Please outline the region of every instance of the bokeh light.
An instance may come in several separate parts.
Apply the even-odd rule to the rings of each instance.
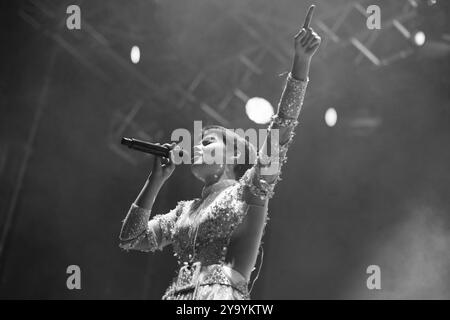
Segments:
[[[335,109],[334,108],[330,108],[326,111],[325,116],[325,121],[328,126],[331,127],[335,126],[335,125],[337,122],[337,113]]]
[[[414,35],[414,43],[418,46],[423,46],[426,40],[426,36],[424,32],[422,31],[417,31]]]
[[[131,50],[130,57],[131,57],[131,61],[135,64],[137,64],[140,60],[140,50],[138,46],[133,46]]]
[[[272,105],[266,99],[258,97],[253,97],[248,100],[245,107],[247,115],[249,119],[258,124],[265,124],[269,122],[274,114],[274,109]]]

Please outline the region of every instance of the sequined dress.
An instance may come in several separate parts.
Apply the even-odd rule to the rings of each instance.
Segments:
[[[120,247],[126,250],[138,250],[146,252],[161,250],[168,245],[172,245],[174,253],[178,261],[179,269],[162,299],[202,299],[239,300],[250,299],[249,288],[249,279],[257,258],[267,218],[267,210],[268,200],[273,196],[276,183],[280,180],[281,168],[286,159],[286,154],[293,137],[308,81],[302,81],[295,79],[289,74],[278,106],[278,110],[267,130],[279,129],[280,135],[276,141],[270,141],[276,145],[278,153],[268,156],[260,149],[257,161],[239,180],[223,180],[203,190],[201,198],[179,202],[175,208],[166,214],[151,216],[151,210],[141,208],[133,203],[123,223],[120,238]],[[263,169],[274,163],[278,164],[276,172],[264,173]],[[253,211],[252,207],[260,207]]]

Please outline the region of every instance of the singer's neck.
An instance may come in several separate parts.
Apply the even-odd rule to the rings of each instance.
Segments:
[[[204,199],[211,194],[222,190],[238,182],[233,178],[227,176],[226,174],[222,175],[218,178],[209,180],[206,181],[202,191],[202,198]]]

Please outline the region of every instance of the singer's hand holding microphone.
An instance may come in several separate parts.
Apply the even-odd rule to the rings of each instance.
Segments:
[[[176,152],[180,152],[181,149],[178,147],[176,143],[168,143],[161,145],[164,147],[170,149],[169,158],[154,155],[154,161],[152,170],[152,174],[153,178],[160,179],[165,182],[171,175],[175,169],[175,165],[174,154]],[[160,145],[159,142],[155,144]]]
[[[166,143],[161,145],[160,143],[152,143],[132,138],[122,137],[121,144],[131,149],[150,154],[154,155],[154,160],[151,178],[157,180],[161,182],[165,182],[169,178],[173,172],[175,168],[176,163],[175,158],[176,153],[180,158],[184,155],[188,156],[182,148],[174,142],[172,143]]]

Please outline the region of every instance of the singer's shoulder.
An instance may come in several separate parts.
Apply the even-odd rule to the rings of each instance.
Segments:
[[[184,213],[188,213],[190,211],[195,208],[196,205],[200,202],[200,198],[193,198],[195,199],[187,200],[182,200],[178,201],[177,208],[177,214],[178,216]]]

